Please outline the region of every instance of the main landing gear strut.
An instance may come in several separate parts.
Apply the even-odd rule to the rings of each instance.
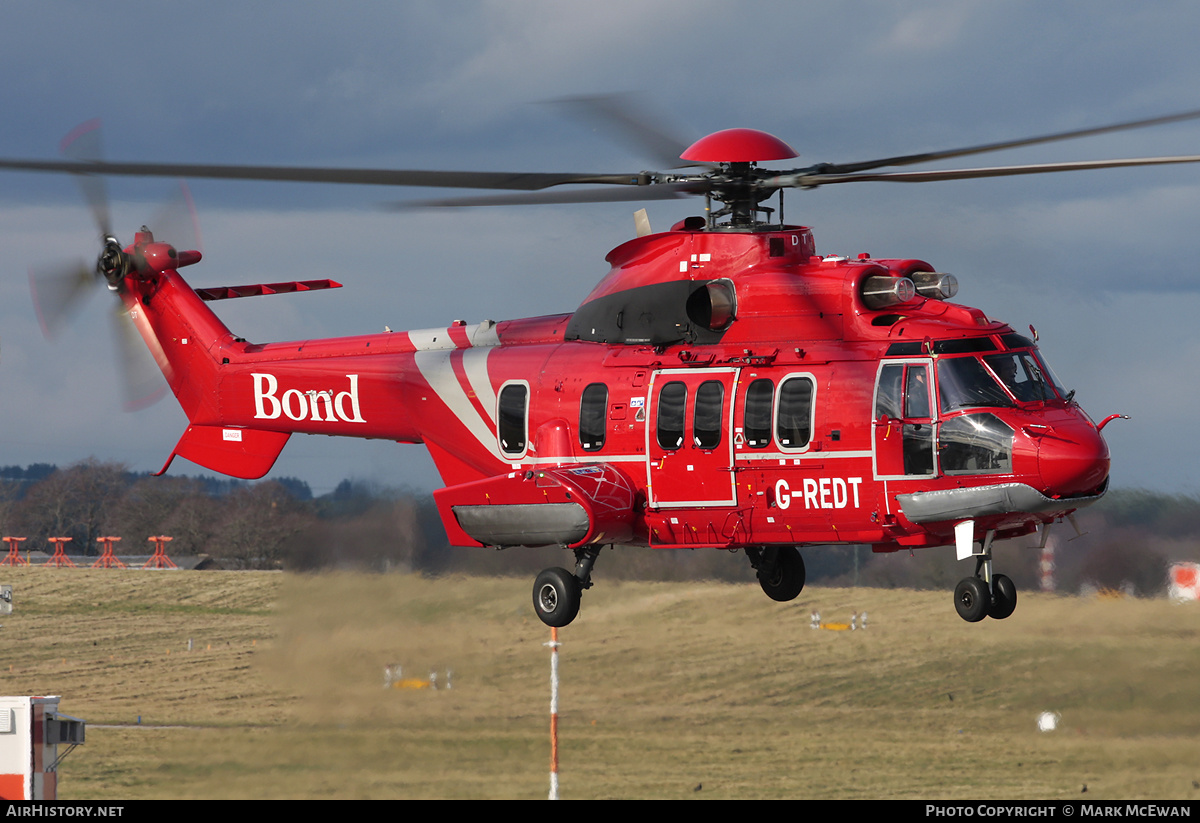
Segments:
[[[601,548],[592,546],[575,549],[576,564],[574,573],[562,568],[555,567],[544,570],[536,577],[533,589],[533,604],[538,617],[547,625],[553,627],[563,627],[572,622],[579,612],[582,591],[592,586],[591,572]]]
[[[978,622],[989,616],[995,619],[1005,619],[1014,612],[1017,600],[1017,592],[1011,579],[1002,574],[993,574],[991,547],[995,532],[988,530],[978,552],[968,530],[966,537],[967,544],[965,553],[963,536],[957,530],[959,559],[974,555],[976,562],[975,576],[962,579],[955,588],[954,597],[955,608],[960,617],[969,622]],[[969,530],[974,525],[968,520],[965,524]]]

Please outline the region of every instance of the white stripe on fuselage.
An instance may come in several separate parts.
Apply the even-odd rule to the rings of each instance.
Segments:
[[[490,418],[484,419],[471,401],[455,373],[451,360],[451,351],[415,351],[413,360],[419,372],[440,400],[485,450],[500,460],[497,436]],[[472,371],[481,369],[486,381],[486,359],[490,349],[479,351],[480,356],[473,358]],[[490,401],[480,396],[484,409],[495,406],[495,392],[490,392]]]

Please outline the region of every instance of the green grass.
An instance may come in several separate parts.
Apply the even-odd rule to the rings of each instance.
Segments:
[[[969,625],[956,618],[948,592],[810,588],[794,604],[776,605],[752,585],[612,582],[599,577],[574,625],[561,630],[560,791],[564,798],[678,798],[1197,799],[1200,776],[1200,607],[1157,600],[1100,600],[1024,593],[1012,619]],[[532,616],[529,580],[396,575],[137,572],[32,569],[0,574],[14,585],[16,610],[0,631],[0,668],[11,694],[62,694],[62,710],[89,721],[87,743],[64,760],[59,779],[61,799],[214,798],[543,798],[548,788],[549,631]],[[408,677],[453,671],[450,691],[383,689],[383,668],[402,663]],[[816,608],[827,621],[848,621],[851,611],[869,612],[866,631],[814,631],[808,615]],[[1035,719],[1042,710],[1062,713],[1058,731],[1039,734]]]

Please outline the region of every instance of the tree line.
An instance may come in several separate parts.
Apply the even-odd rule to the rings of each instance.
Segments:
[[[99,554],[98,537],[117,536],[123,539],[114,548],[118,555],[151,554],[150,536],[166,534],[173,538],[167,553],[179,556],[207,555],[224,567],[242,569],[307,568],[342,565],[387,568],[394,564],[413,567],[413,557],[424,551],[428,517],[409,495],[373,489],[346,480],[329,495],[315,499],[306,483],[292,477],[252,483],[207,477],[157,476],[132,472],[122,465],[89,460],[62,468],[46,464],[0,467],[0,529],[4,536],[26,537],[22,550],[49,549],[49,537],[71,537],[65,552],[86,557]],[[383,527],[370,534],[352,535],[364,520],[377,521]]]
[[[151,535],[169,534],[168,554],[179,557],[208,555],[225,568],[312,570],[334,568],[417,571],[426,574],[464,573],[532,575],[552,564],[572,568],[574,555],[560,548],[492,550],[449,546],[430,495],[344,480],[329,494],[315,497],[306,483],[294,478],[249,482],[209,477],[155,476],[130,471],[123,465],[90,460],[61,468],[48,464],[0,467],[0,534],[27,538],[22,550],[50,550],[49,537],[72,537],[66,552],[90,557],[99,553],[98,536],[120,536],[118,555],[149,555]],[[1118,489],[1076,517],[1082,537],[1067,522],[1052,526],[1057,589],[1072,592],[1087,586],[1156,594],[1165,589],[1168,564],[1181,560],[1200,562],[1200,497]],[[809,581],[825,584],[949,589],[974,570],[949,548],[875,554],[869,546],[803,547]],[[602,553],[595,574],[606,579],[754,581],[753,572],[743,555],[712,549],[651,551],[643,548],[619,547]],[[1036,536],[996,544],[996,565],[1024,591],[1039,588],[1041,554]]]

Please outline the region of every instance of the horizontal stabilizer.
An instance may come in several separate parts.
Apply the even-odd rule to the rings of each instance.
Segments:
[[[195,289],[196,294],[203,300],[208,301],[275,294],[281,294],[343,287],[340,283],[327,279],[317,280],[224,287],[204,288]]]
[[[190,424],[158,475],[165,473],[175,457],[179,456],[210,470],[242,479],[259,479],[270,470],[289,438],[291,433]]]

